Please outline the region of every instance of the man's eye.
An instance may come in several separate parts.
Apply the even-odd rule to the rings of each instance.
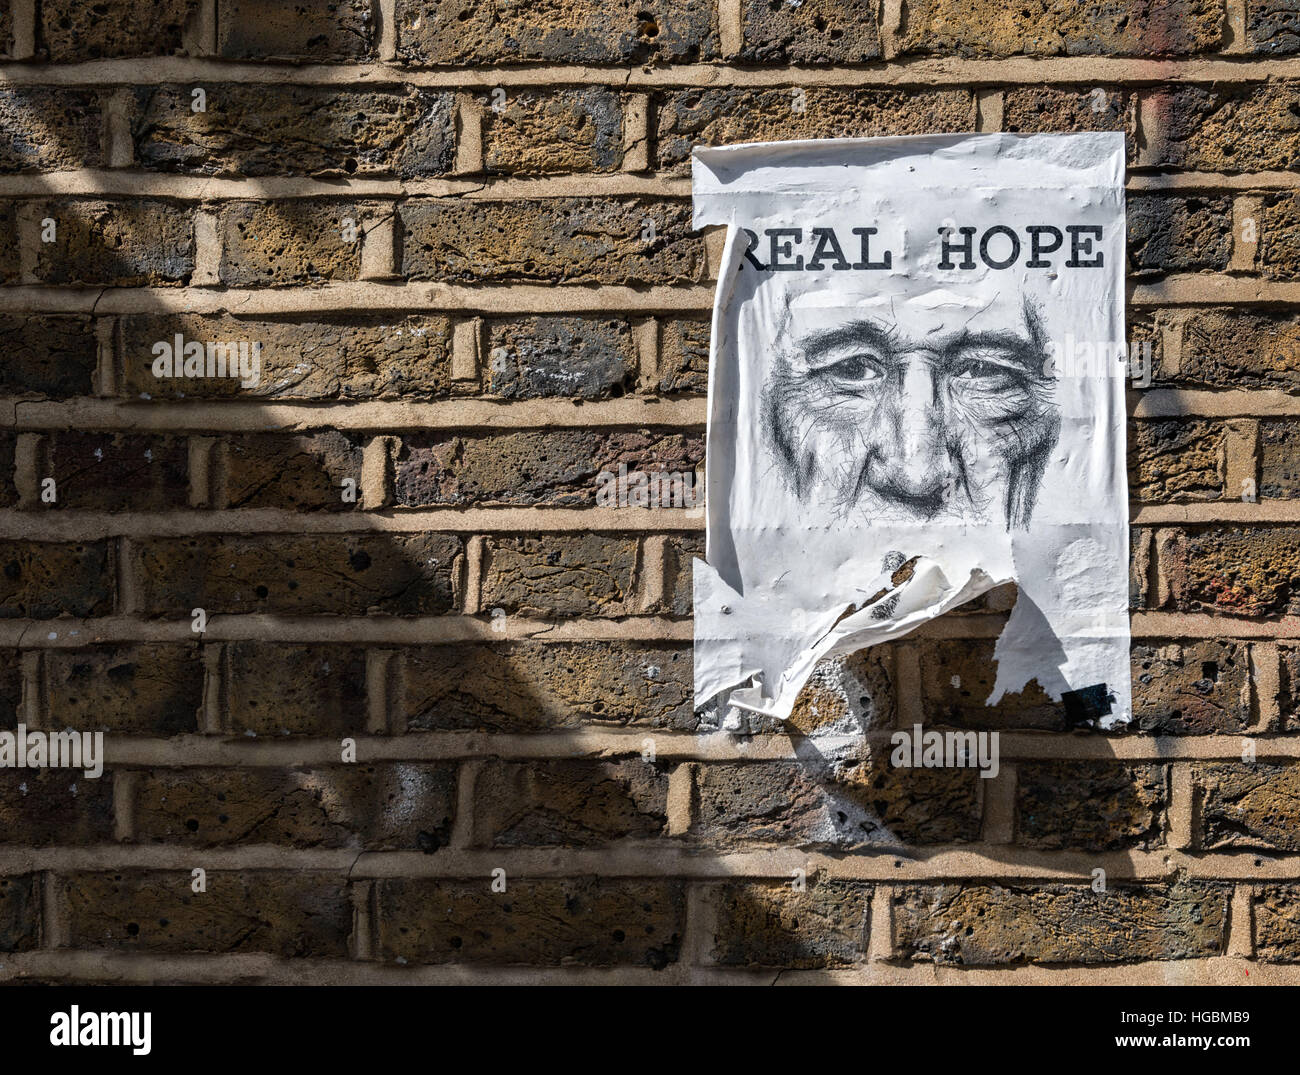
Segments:
[[[844,381],[872,381],[881,377],[882,373],[878,364],[867,356],[851,355],[832,364],[820,368],[817,372]]]
[[[958,383],[980,387],[1008,386],[1020,383],[1022,379],[1018,371],[1011,367],[998,362],[971,358],[964,361],[953,373],[953,379]]]

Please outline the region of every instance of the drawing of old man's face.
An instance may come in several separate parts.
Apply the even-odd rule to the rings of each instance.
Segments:
[[[1060,420],[1053,398],[1046,334],[1038,311],[1028,302],[969,311],[901,309],[887,316],[852,316],[833,324],[802,325],[788,321],[763,393],[763,432],[781,473],[800,500],[823,503],[841,517],[857,515],[903,521],[998,521],[1010,529],[1028,524],[1044,471],[1059,434]]]

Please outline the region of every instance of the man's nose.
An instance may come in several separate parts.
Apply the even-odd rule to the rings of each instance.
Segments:
[[[918,358],[905,367],[896,399],[894,419],[895,445],[881,445],[884,465],[879,475],[888,493],[908,499],[927,501],[938,497],[951,480],[952,465],[945,441],[944,403],[937,377],[928,362]]]

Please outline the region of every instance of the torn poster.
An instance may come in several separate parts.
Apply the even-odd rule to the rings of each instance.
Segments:
[[[1125,458],[1124,139],[1119,133],[1047,135],[986,134],[790,142],[696,149],[693,161],[694,226],[727,225],[714,312],[708,388],[706,561],[694,562],[695,700],[786,718],[817,661],[894,639],[999,585],[1016,582],[1017,600],[994,650],[998,674],[988,705],[1036,680],[1074,723],[1111,727],[1129,720],[1128,507]]]

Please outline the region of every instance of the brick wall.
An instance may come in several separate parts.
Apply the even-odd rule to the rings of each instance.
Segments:
[[[105,731],[105,776],[0,769],[0,978],[45,981],[903,981],[1300,981],[1300,395],[1300,13],[1292,0],[1135,0],[1120,4],[934,0],[418,2],[414,0],[161,0],[154,4],[0,0],[0,331],[0,726]],[[1153,383],[1130,394],[1135,727],[1124,735],[1072,735],[1060,708],[1034,689],[987,709],[992,647],[1014,595],[1000,592],[900,643],[821,666],[786,728],[732,736],[691,710],[689,569],[703,542],[698,512],[602,508],[594,498],[600,470],[692,470],[702,464],[708,316],[719,237],[689,230],[689,148],[745,140],[960,131],[1125,130],[1130,142],[1130,335],[1153,345]],[[891,769],[889,730],[919,724],[1001,731],[1002,771]],[[153,377],[153,344],[175,339],[262,342],[262,382]]]

